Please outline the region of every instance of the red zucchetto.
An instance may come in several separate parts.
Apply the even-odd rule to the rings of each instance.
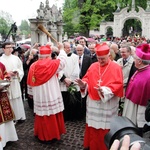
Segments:
[[[39,54],[42,55],[46,55],[51,54],[52,51],[50,45],[45,45],[47,46],[41,46],[40,49]]]
[[[110,50],[109,46],[105,43],[101,43],[103,44],[96,44],[95,48],[96,50],[96,55],[99,56],[103,56],[109,54],[109,50]]]

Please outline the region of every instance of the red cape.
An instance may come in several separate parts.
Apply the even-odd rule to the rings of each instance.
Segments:
[[[56,72],[60,63],[60,60],[58,59],[59,60],[55,59],[57,60],[52,60],[49,58],[45,59],[40,59],[33,63],[30,67],[27,80],[27,84],[31,86],[38,86],[43,84],[47,82]]]
[[[4,65],[0,62],[0,80],[3,80],[4,79],[6,74],[7,74],[6,71],[6,69]]]
[[[108,68],[107,68],[108,64],[102,67],[100,67],[99,62],[96,62],[91,65],[86,74],[83,78],[82,80],[88,83],[87,84],[88,84],[88,92],[91,99],[93,99],[93,100],[99,100],[100,98],[96,89],[94,89],[94,87],[97,87],[98,80],[100,79],[100,75],[99,74],[103,74],[102,78],[101,78],[102,82],[101,82],[101,86],[105,86],[111,89],[112,92],[114,93],[115,96],[122,97],[123,96],[123,74],[122,74],[122,70],[121,67],[117,64],[115,62],[112,62],[111,60]],[[108,69],[106,70],[106,73],[105,70],[106,68]],[[104,71],[105,73],[103,74]],[[99,71],[99,69],[101,70]]]

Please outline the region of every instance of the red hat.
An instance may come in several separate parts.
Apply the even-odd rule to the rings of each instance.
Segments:
[[[136,55],[143,60],[150,60],[150,48],[149,44],[142,44],[136,47]]]
[[[39,50],[40,55],[46,55],[51,54],[52,51],[50,45],[45,45],[47,46],[41,46],[40,48],[40,52]]]
[[[96,51],[96,55],[99,56],[107,55],[108,54],[110,49],[106,43],[101,43],[103,44],[97,44],[95,47]]]

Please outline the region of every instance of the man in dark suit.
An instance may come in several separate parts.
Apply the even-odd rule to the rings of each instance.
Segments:
[[[79,75],[81,80],[83,77],[86,73],[91,64],[91,57],[88,55],[84,54],[84,47],[82,45],[78,44],[76,48],[77,55],[79,56],[79,62],[80,74]],[[86,115],[86,95],[83,99],[82,97],[82,103],[81,101],[82,105],[82,109],[81,114],[84,118]]]
[[[79,44],[83,46],[84,50],[84,54],[89,55],[90,55],[90,51],[86,45],[86,41],[84,37],[81,37],[79,40]]]
[[[92,63],[97,62],[97,57],[95,51],[95,44],[90,44],[88,47],[90,51],[91,55],[90,53]]]
[[[82,78],[86,73],[86,72],[91,64],[91,57],[88,55],[84,54],[84,47],[82,45],[78,44],[76,48],[77,54],[79,57],[79,61],[80,75],[81,80]]]

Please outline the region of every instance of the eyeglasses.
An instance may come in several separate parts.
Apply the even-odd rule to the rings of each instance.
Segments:
[[[12,49],[14,47],[5,47],[5,49]]]

